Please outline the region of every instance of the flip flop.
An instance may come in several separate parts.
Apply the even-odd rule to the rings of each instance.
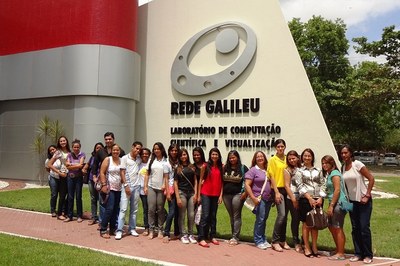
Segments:
[[[347,259],[343,256],[344,257],[336,256],[335,256],[328,257],[328,260],[332,260],[335,261],[333,260],[340,261]]]

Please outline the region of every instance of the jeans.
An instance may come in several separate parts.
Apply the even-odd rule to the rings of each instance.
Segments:
[[[138,209],[139,196],[140,190],[140,186],[141,185],[137,186],[130,187],[131,193],[130,197],[128,198],[126,194],[124,187],[121,192],[120,207],[120,209],[118,217],[118,226],[117,231],[123,231],[123,229],[125,222],[125,214],[127,210],[128,206],[128,202],[130,203],[129,218],[129,226],[128,230],[136,229],[136,217]]]
[[[281,196],[281,202],[280,204],[276,204],[277,212],[277,216],[275,222],[272,239],[272,243],[283,242],[287,241],[286,240],[286,234],[287,220],[288,208],[286,208],[285,199],[286,197],[287,199],[287,194],[285,188],[278,188],[279,192]]]
[[[143,215],[143,219],[144,227],[145,229],[149,229],[148,214],[148,208],[147,195],[140,195],[141,203],[142,201]]]
[[[174,222],[174,235],[177,236],[179,235],[179,211],[177,206],[175,192],[172,196],[171,194],[171,201],[168,201],[168,214],[166,220],[165,228],[164,232],[164,236],[170,236],[170,232],[172,224],[172,219]]]
[[[160,190],[149,187],[148,189],[148,193],[147,198],[149,210],[148,212],[149,224],[150,231],[155,231],[153,230],[158,229],[160,233],[161,231],[162,233],[162,228],[165,221],[165,211],[164,206],[166,197],[165,196],[162,190]],[[155,228],[155,226],[156,220],[155,222],[156,216],[158,219],[157,224],[158,228]],[[157,217],[156,215],[157,212]]]
[[[73,178],[72,179],[69,175],[67,178],[68,194],[68,216],[71,220],[73,218],[74,198],[76,195],[77,213],[77,217],[83,218],[82,217],[83,213],[82,196],[83,177],[81,176],[77,176]]]
[[[59,188],[59,193],[58,212],[57,210],[58,216],[59,216],[63,214],[66,215],[68,210],[68,202],[66,198],[68,189],[67,188],[67,178],[65,177],[60,177]]]
[[[223,201],[226,208],[230,217],[231,230],[232,234],[232,238],[238,241],[239,239],[242,223],[242,217],[241,219],[242,210],[244,203],[244,202],[241,198],[241,193],[237,193],[239,194],[224,194],[223,197]]]
[[[99,196],[98,192],[95,188],[94,186],[95,184],[93,180],[89,180],[88,185],[89,190],[91,199],[91,219],[95,221],[99,220],[98,214],[97,209],[98,211],[98,206]]]
[[[179,210],[179,225],[180,233],[182,236],[187,235],[193,235],[193,228],[195,215],[194,212],[195,205],[193,201],[194,193],[193,191],[185,191],[179,190],[179,196],[181,200],[182,204],[182,206]],[[184,221],[185,223],[185,216],[187,212],[188,226],[188,230],[185,230]]]
[[[291,229],[293,241],[293,244],[296,245],[301,243],[299,237],[299,228],[300,220],[299,213],[299,209],[294,208],[292,201],[286,197],[285,200],[285,205],[290,213],[291,215]]]
[[[254,241],[256,245],[258,245],[266,242],[267,240],[265,235],[266,225],[266,221],[269,215],[270,210],[271,208],[272,202],[270,201],[261,200],[259,204],[256,208],[256,218],[254,226]]]
[[[56,213],[56,205],[59,191],[60,181],[60,180],[53,177],[54,176],[49,175],[49,184],[51,193],[50,202],[50,209],[52,214],[55,213]]]
[[[121,191],[116,191],[110,190],[108,200],[104,203],[106,204],[102,204],[105,209],[104,214],[102,218],[101,225],[100,233],[102,234],[106,232],[107,230],[108,225],[109,225],[111,234],[116,228],[118,215],[119,211],[119,207],[121,195]]]
[[[370,228],[370,222],[372,211],[372,200],[371,197],[366,204],[362,204],[356,201],[351,201],[354,205],[353,210],[354,211],[350,212],[350,216],[352,227],[352,238],[354,246],[355,255],[361,258],[370,257],[368,258],[373,258],[372,245],[372,238]]]
[[[216,235],[217,214],[218,206],[218,196],[209,196],[202,194],[201,195],[201,200],[202,210],[199,228],[198,237],[198,241],[201,241],[209,237],[211,239],[215,237]]]

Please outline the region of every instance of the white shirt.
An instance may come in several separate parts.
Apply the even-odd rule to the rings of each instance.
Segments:
[[[361,201],[362,196],[366,194],[367,192],[367,184],[366,184],[364,176],[360,173],[361,168],[365,166],[362,162],[356,160],[352,162],[352,166],[351,167],[347,172],[344,167],[343,176],[343,178],[347,188],[349,196],[349,199],[353,201]]]
[[[140,163],[141,165],[141,160],[139,156],[135,157],[137,158],[132,158],[129,152],[128,154],[122,157],[121,160],[121,169],[125,169],[126,171],[126,183],[130,185],[132,187],[136,186],[140,186],[140,181],[141,181],[138,175],[139,169]]]
[[[151,172],[149,176],[148,186],[154,189],[160,190],[163,185],[164,185],[163,181],[163,175],[169,173],[168,164],[169,166],[169,164],[166,158],[164,158],[160,160],[155,159],[153,162],[151,166]],[[150,163],[150,160],[146,168],[148,169],[148,167]]]

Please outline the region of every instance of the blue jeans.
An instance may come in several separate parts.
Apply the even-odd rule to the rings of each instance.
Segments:
[[[50,207],[51,213],[56,213],[56,206],[59,190],[59,188],[60,180],[53,177],[54,176],[49,175],[49,185],[51,193],[50,202]]]
[[[283,242],[287,241],[286,240],[286,233],[287,221],[288,209],[286,205],[285,199],[287,198],[287,194],[285,188],[278,188],[279,192],[281,196],[281,202],[280,204],[276,204],[277,212],[277,216],[275,222],[272,239],[272,243]]]
[[[121,195],[121,191],[116,191],[110,190],[108,200],[104,203],[106,204],[102,204],[105,209],[104,214],[102,218],[101,225],[100,233],[102,234],[106,232],[109,224],[110,232],[111,234],[116,228],[117,224],[117,220],[119,212],[119,207]]]
[[[88,185],[89,190],[91,199],[91,219],[95,221],[97,221],[99,220],[98,213],[98,206],[99,196],[98,191],[94,188],[94,184],[93,180],[89,180]]]
[[[351,201],[354,205],[353,210],[350,214],[350,216],[352,227],[352,238],[354,246],[355,255],[361,258],[370,257],[368,258],[373,258],[372,245],[372,238],[370,228],[370,222],[372,211],[372,200],[371,197],[366,204],[362,204],[356,201]]]
[[[144,227],[145,229],[149,229],[148,214],[148,208],[147,195],[140,195],[141,200],[142,204],[143,212],[143,219]]]
[[[79,176],[72,178],[69,176],[67,177],[68,195],[68,216],[71,220],[73,218],[74,198],[76,195],[77,213],[77,217],[83,218],[82,217],[83,213],[82,196],[83,177]]]
[[[67,215],[68,207],[67,190],[68,192],[67,183],[67,178],[65,177],[60,177],[59,186],[59,196],[58,207],[57,211],[58,215],[59,216],[64,213],[64,215]]]
[[[126,194],[124,187],[121,192],[120,207],[120,209],[118,217],[118,226],[117,231],[123,231],[123,229],[125,222],[125,215],[128,208],[128,202],[130,203],[129,220],[129,231],[133,229],[136,229],[136,217],[138,209],[139,196],[140,190],[140,186],[141,185],[137,186],[130,187],[131,193],[130,197],[128,198]]]
[[[179,236],[179,211],[177,205],[175,193],[172,195],[171,196],[171,201],[168,201],[168,214],[166,220],[165,228],[164,232],[164,236],[170,236],[170,232],[172,224],[172,220],[174,220],[174,234],[175,236]]]
[[[198,241],[201,241],[208,238],[213,239],[216,235],[217,214],[218,206],[218,196],[209,196],[202,194],[201,195],[201,200],[202,210],[199,228],[198,237]]]
[[[265,234],[266,226],[266,222],[271,208],[272,202],[270,201],[261,200],[259,204],[256,208],[256,218],[254,226],[254,241],[256,245],[258,245],[266,242],[267,240]]]

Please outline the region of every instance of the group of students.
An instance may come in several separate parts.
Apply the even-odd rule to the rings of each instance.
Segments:
[[[339,202],[346,194],[355,207],[350,213],[354,253],[350,261],[362,260],[366,263],[371,263],[373,258],[370,225],[372,206],[371,190],[374,184],[374,178],[362,163],[354,160],[352,148],[346,144],[339,152],[344,165],[339,170],[333,157],[328,154],[321,159],[322,171],[314,166],[315,159],[314,152],[308,148],[299,155],[296,151],[292,150],[285,154],[286,144],[282,138],[274,141],[276,152],[268,161],[264,152],[256,151],[252,159],[250,169],[242,163],[239,153],[235,150],[229,151],[225,164],[218,148],[210,148],[207,161],[202,147],[194,148],[191,155],[186,149],[172,143],[167,151],[162,143],[156,142],[150,150],[137,141],[133,143],[130,152],[126,155],[123,149],[113,142],[115,138],[113,132],[108,132],[104,134],[105,147],[101,142],[96,144],[89,160],[85,164],[85,154],[80,151],[80,144],[78,140],[72,141],[72,152],[65,136],[60,137],[56,146],[49,146],[46,166],[49,170],[49,182],[51,190],[50,205],[52,216],[68,222],[73,220],[74,197],[76,196],[78,222],[82,222],[82,192],[83,176],[87,175],[91,201],[91,218],[89,225],[99,223],[100,237],[109,238],[113,234],[118,241],[124,234],[125,215],[130,205],[128,233],[133,236],[140,236],[136,230],[136,216],[140,197],[143,206],[144,230],[143,235],[149,239],[162,238],[164,243],[169,243],[171,227],[174,220],[174,236],[180,239],[183,244],[197,243],[202,247],[209,248],[210,244],[219,245],[217,238],[217,217],[218,205],[223,202],[229,215],[232,235],[228,242],[232,247],[239,243],[242,221],[242,209],[246,200],[253,202],[255,218],[253,234],[256,247],[263,249],[271,248],[279,253],[290,248],[286,240],[287,215],[291,213],[291,229],[294,249],[310,258],[319,257],[317,244],[318,230],[309,227],[305,224],[307,213],[314,208],[323,208],[325,198],[329,201],[327,212],[329,219],[329,229],[332,234],[336,248],[329,260],[344,260],[345,237],[343,227],[346,212],[340,208]],[[272,205],[276,205],[277,213],[271,244],[267,240],[265,235],[266,223]],[[197,228],[197,240],[194,235],[195,213],[199,208],[201,213]],[[302,238],[298,237],[300,222],[302,222]],[[59,196],[59,204],[56,212],[57,196]],[[168,212],[164,207],[168,201]]]

